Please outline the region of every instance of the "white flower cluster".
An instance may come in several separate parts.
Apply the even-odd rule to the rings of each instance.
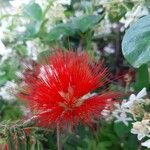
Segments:
[[[17,86],[17,84],[13,81],[7,81],[5,85],[1,87],[0,88],[0,96],[1,96],[3,100],[10,101],[12,101],[16,99],[16,97],[14,96]]]
[[[133,127],[131,131],[131,133],[136,134],[137,134],[138,141],[139,140],[141,140],[146,137],[149,138],[150,138],[150,113],[145,113],[144,117],[142,121],[138,121],[133,123]],[[141,143],[141,145],[146,147],[149,148],[150,148],[150,139],[146,140],[146,141]]]
[[[123,30],[126,28],[132,23],[136,21],[141,17],[149,14],[147,7],[143,5],[136,5],[132,10],[127,12],[125,16],[126,17],[121,18],[120,22],[124,24],[124,28],[120,29]]]
[[[132,121],[133,126],[130,133],[137,134],[138,140],[140,140],[144,138],[150,138],[150,112],[147,112],[144,107],[145,106],[149,107],[150,105],[150,100],[149,98],[145,98],[145,96],[147,96],[146,88],[143,88],[137,95],[133,94],[130,95],[128,100],[124,100],[120,103],[118,103],[114,104],[115,108],[112,112],[108,110],[103,110],[101,114],[106,119],[104,120],[109,121],[115,119],[115,122],[123,122],[127,127],[130,121],[131,123]],[[141,143],[141,145],[146,147],[149,148],[150,148],[150,139],[149,139],[144,142]],[[139,118],[141,118],[141,121],[139,121]]]
[[[0,54],[1,58],[0,61],[0,65],[7,59],[11,56],[9,55],[12,55],[12,49],[10,48],[6,48],[2,41],[0,39]]]
[[[62,20],[64,23],[67,19],[64,12],[65,12],[66,8],[65,5],[69,5],[71,4],[71,0],[52,0],[48,2],[49,1],[45,0],[35,0],[36,3],[39,4],[43,11],[43,12],[48,8],[46,7],[50,7],[49,8],[47,12],[45,17],[48,19],[47,24],[47,25],[48,30],[47,28],[48,32],[56,22]],[[50,6],[47,5],[49,5],[48,3],[50,3],[50,5]]]
[[[138,140],[140,140],[144,138],[145,137],[150,138],[150,112],[147,112],[144,107],[145,106],[149,107],[150,105],[150,99],[144,97],[147,95],[146,88],[143,88],[137,95],[133,94],[131,94],[128,100],[123,100],[121,104],[119,103],[117,103],[113,106],[115,106],[115,110],[111,113],[107,110],[103,111],[102,114],[106,119],[111,118],[111,119],[115,118],[115,122],[123,122],[127,127],[130,121],[131,123],[132,121],[133,126],[130,133],[137,134]],[[145,146],[149,148],[150,148],[150,139],[149,139],[141,144],[143,145],[141,146]],[[141,118],[141,121],[137,121],[137,119]]]

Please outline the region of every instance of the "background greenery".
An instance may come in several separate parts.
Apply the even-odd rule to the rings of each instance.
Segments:
[[[135,92],[139,92],[144,86],[149,90],[150,84],[148,68],[150,60],[150,4],[149,0],[83,0],[85,1],[77,0],[67,1],[63,2],[55,0],[33,0],[20,3],[21,0],[14,3],[8,0],[0,0],[0,87],[0,119],[1,123],[0,128],[0,148],[4,149],[6,142],[10,150],[16,150],[16,144],[19,150],[56,150],[56,132],[50,129],[47,131],[39,128],[33,127],[29,129],[29,124],[22,125],[19,120],[27,117],[30,113],[13,95],[14,89],[20,81],[21,72],[25,69],[24,64],[29,63],[38,63],[45,57],[58,48],[65,50],[68,49],[76,51],[86,50],[94,59],[104,59],[106,64],[112,73],[112,81],[109,86],[110,89],[114,89],[128,93]],[[61,141],[64,150],[143,150],[147,148],[142,147],[136,136],[130,133],[132,126],[130,121],[128,127],[121,122],[117,123],[113,120],[108,122],[104,117],[99,122],[95,123],[95,127],[92,129],[80,125],[74,133],[62,133]],[[124,77],[126,74],[131,78],[128,82]]]

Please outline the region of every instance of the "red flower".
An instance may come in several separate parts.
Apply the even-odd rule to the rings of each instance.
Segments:
[[[18,95],[23,99],[26,100],[35,114],[39,125],[46,126],[54,125],[58,124],[62,126],[67,124],[72,125],[78,125],[79,122],[85,123],[91,125],[94,119],[98,118],[100,116],[101,112],[104,108],[106,109],[110,107],[112,103],[115,98],[119,97],[119,94],[114,92],[108,92],[104,94],[91,94],[95,89],[102,87],[106,83],[105,80],[108,75],[107,68],[103,68],[102,62],[98,63],[92,61],[89,57],[87,53],[83,52],[77,52],[79,53],[72,52],[68,52],[57,51],[48,58],[47,64],[37,65],[34,69],[34,73],[27,76],[24,80],[25,84],[23,88],[23,92]]]

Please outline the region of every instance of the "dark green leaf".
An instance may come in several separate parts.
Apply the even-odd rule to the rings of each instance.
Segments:
[[[43,36],[42,37],[43,41],[50,42],[56,41],[61,39],[62,36],[65,36],[66,37],[74,35],[75,33],[79,33],[79,32],[83,33],[89,30],[102,19],[103,16],[99,15],[87,15],[85,16],[80,17],[76,18],[75,18],[71,21],[70,21],[65,24],[62,23],[57,25],[47,34]]]
[[[150,82],[149,81],[149,77],[148,66],[145,64],[141,66],[137,69],[136,78],[135,89],[138,91],[142,90],[144,87],[149,88]]]
[[[14,136],[11,130],[12,129],[6,129],[7,142],[9,150],[15,150],[15,146],[14,137],[12,136]]]
[[[2,75],[1,77],[0,75],[0,86],[4,85],[7,81],[8,80],[6,75]]]
[[[114,130],[119,137],[122,137],[130,133],[131,127],[131,125],[127,126],[125,124],[121,122],[117,123],[114,123]]]
[[[93,26],[97,24],[103,17],[104,16],[98,15],[87,15],[73,19],[71,22],[68,22],[68,26],[69,24],[73,29],[78,31],[78,30],[83,33],[92,28],[93,28]]]
[[[69,36],[73,34],[74,33],[71,27],[67,24],[58,24],[60,25],[56,25],[47,35],[43,37],[43,41],[50,42],[57,41],[58,40],[63,36]]]
[[[48,57],[49,55],[50,57],[51,51],[48,50],[46,51],[41,52],[38,56],[38,60],[37,58],[38,62],[46,61]]]
[[[22,56],[26,56],[27,54],[27,50],[25,46],[23,45],[17,45],[15,48],[18,54]]]

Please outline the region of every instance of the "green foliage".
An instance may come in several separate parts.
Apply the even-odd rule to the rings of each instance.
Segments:
[[[25,18],[30,20],[30,21],[29,25],[28,23],[26,27],[27,29],[23,36],[26,36],[24,37],[25,39],[28,38],[26,39],[36,37],[38,33],[40,30],[41,24],[42,26],[43,17],[43,13],[41,7],[36,3],[30,3],[24,8],[23,15]]]
[[[109,11],[108,15],[111,22],[118,22],[122,17],[123,16],[127,13],[127,11],[131,9],[132,8],[134,4],[131,2],[117,3],[118,2],[114,3],[112,1],[112,4]]]
[[[26,6],[25,7],[23,13],[25,16],[25,17],[29,18],[34,21],[41,21],[43,16],[41,7],[36,3],[30,3]]]
[[[16,72],[19,68],[20,65],[18,59],[12,58],[11,57],[8,61],[8,59],[4,61],[4,62],[0,67],[1,72],[3,72],[2,76],[1,74],[0,77],[0,85],[4,85],[9,79],[10,81],[13,80],[17,79]]]
[[[5,121],[9,120],[7,121],[12,121],[20,119],[20,118],[22,115],[22,111],[21,111],[19,106],[21,105],[17,102],[10,102],[12,103],[2,100],[0,100],[0,114],[1,118],[0,116],[0,121]]]
[[[66,23],[65,24],[63,23],[57,25],[48,33],[43,35],[42,40],[47,42],[51,42],[55,41],[55,42],[61,39],[62,36],[67,37],[72,36],[76,34],[80,34],[80,35],[92,29],[94,25],[98,24],[102,18],[102,16],[100,15],[86,15],[84,16],[72,19],[73,20],[69,21]]]
[[[53,0],[45,1],[46,5],[43,7],[33,1],[26,5],[25,6],[22,13],[13,15],[9,13],[0,16],[2,22],[4,18],[4,28],[7,21],[11,20],[7,30],[6,31],[7,36],[1,41],[8,47],[13,49],[12,55],[11,55],[0,64],[0,86],[3,87],[9,81],[17,81],[18,79],[15,72],[22,72],[21,68],[21,63],[23,62],[31,61],[28,55],[28,49],[26,41],[33,41],[38,38],[39,42],[37,48],[36,46],[38,55],[37,62],[41,63],[47,58],[56,47],[64,49],[66,48],[70,49],[74,48],[75,50],[80,51],[84,49],[88,50],[89,54],[93,57],[99,60],[99,58],[105,59],[106,66],[110,66],[110,70],[116,78],[118,72],[131,67],[126,62],[126,60],[135,68],[137,68],[136,73],[136,77],[134,87],[135,93],[145,87],[149,90],[150,85],[148,71],[150,56],[150,48],[149,44],[150,40],[150,15],[141,18],[126,30],[125,28],[125,34],[120,30],[123,25],[120,23],[120,19],[125,17],[126,13],[132,9],[137,7],[138,3],[145,6],[150,9],[149,0],[146,0],[141,3],[139,2],[127,1],[117,2],[117,0],[108,1],[105,5],[101,4],[95,6],[95,1],[72,0],[71,5],[62,6],[65,8],[64,15],[66,16],[65,21],[61,18],[55,22],[51,22],[50,20],[52,16],[47,16],[51,8]],[[130,133],[132,125],[126,126],[122,123],[116,123],[112,121],[109,123],[102,120],[101,119],[99,123],[95,123],[92,129],[85,126],[78,126],[78,129],[74,129],[72,133],[62,133],[61,137],[62,149],[69,150],[136,150],[140,147],[136,137]],[[34,127],[34,122],[27,122],[24,124],[17,120],[22,119],[22,113],[20,109],[20,104],[17,102],[9,102],[3,101],[3,97],[1,97],[0,104],[0,119],[2,127],[0,123],[0,144],[7,143],[10,150],[16,150],[16,146],[20,150],[57,150],[56,139],[56,131],[48,129],[44,130],[40,128]],[[124,91],[129,92],[127,88],[118,81],[111,81],[111,87],[106,86],[109,90],[113,89],[124,92]],[[103,50],[110,45],[116,50],[112,54],[108,53]],[[15,31],[17,26],[24,26],[27,31],[19,33]],[[122,50],[125,60],[121,57],[121,49],[120,47],[122,38],[123,36]],[[84,13],[76,18],[75,16],[76,10]],[[104,33],[107,26],[111,26],[109,32]],[[107,22],[115,23],[115,27],[111,24],[104,23]],[[149,113],[149,107],[145,108]],[[53,13],[57,16],[57,11]],[[21,20],[26,23],[24,25]],[[102,36],[94,36],[97,34]],[[42,49],[39,47],[42,45]],[[146,148],[140,148],[143,150]],[[95,43],[96,47],[93,46]],[[79,8],[75,6],[80,6]],[[32,49],[32,44],[30,48]]]
[[[141,66],[141,65],[149,62],[150,60],[150,43],[149,45],[150,39],[150,15],[149,15],[140,19],[132,25],[131,26],[126,32],[123,39],[122,46],[122,51],[124,56],[127,60],[132,66],[137,68]]]
[[[136,82],[134,88],[135,88],[137,92],[138,91],[142,90],[142,88],[146,87],[148,90],[150,86],[149,75],[148,70],[148,66],[145,64],[144,64],[137,69],[136,78]]]

